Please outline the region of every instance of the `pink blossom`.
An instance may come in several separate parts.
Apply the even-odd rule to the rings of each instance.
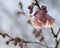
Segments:
[[[44,11],[42,10],[40,10],[36,15],[34,18],[33,22],[32,23],[35,28],[39,28],[44,27],[44,28],[51,27],[54,25],[55,20]]]

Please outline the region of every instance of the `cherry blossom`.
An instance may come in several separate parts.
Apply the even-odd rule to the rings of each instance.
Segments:
[[[52,17],[48,14],[47,13],[46,7],[43,6],[39,12],[38,10],[38,12],[34,17],[33,22],[32,20],[33,27],[38,28],[45,28],[49,27],[49,28],[53,26],[55,21]]]

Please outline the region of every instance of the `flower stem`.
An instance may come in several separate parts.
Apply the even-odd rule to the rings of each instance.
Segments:
[[[36,4],[40,10],[41,10],[41,9],[37,0],[35,0]]]

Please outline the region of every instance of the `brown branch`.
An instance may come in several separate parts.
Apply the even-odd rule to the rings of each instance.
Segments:
[[[53,47],[49,47],[38,42],[29,41],[25,41],[25,43],[29,43],[38,44],[47,48],[51,48]]]
[[[56,36],[58,36],[58,35],[60,31],[60,27],[59,29]]]
[[[13,38],[8,35],[9,34],[4,34],[0,33],[0,34],[4,39],[7,35],[7,37],[11,38]]]
[[[8,35],[9,34],[4,34],[0,33],[1,36],[5,36],[6,38],[6,36],[10,38],[11,38],[8,42],[7,40],[7,44],[11,41],[17,40],[15,41],[18,43],[20,43],[22,40],[22,43],[26,43],[24,44],[29,43],[38,44],[47,48],[51,48],[53,47],[49,47],[38,42],[28,41],[26,41],[22,39],[17,37],[18,38],[13,38]],[[15,45],[17,45],[16,43]]]
[[[58,48],[59,43],[60,42],[56,40],[56,47],[54,48]]]
[[[21,2],[20,3],[19,1],[19,6],[22,10],[23,6]]]
[[[54,48],[58,48],[59,43],[59,39],[58,42],[56,38],[56,47]],[[56,36],[57,36],[57,38],[60,31],[60,27],[59,29]]]
[[[57,37],[54,32],[53,28],[50,28],[52,33],[54,37]]]
[[[41,10],[41,9],[37,0],[35,0],[36,4],[40,10]]]
[[[56,35],[55,34],[53,30],[53,28],[50,28],[55,39],[56,43],[56,47],[54,48],[58,48],[59,42],[58,40],[57,42],[57,38],[60,31],[60,27]]]
[[[53,28],[50,28],[52,32],[53,36],[57,38],[58,35],[60,31],[60,27],[56,35],[55,34]]]

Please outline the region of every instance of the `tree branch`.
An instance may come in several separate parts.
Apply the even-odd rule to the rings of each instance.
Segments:
[[[57,37],[54,32],[53,28],[50,28],[52,33],[54,37]]]
[[[41,10],[41,9],[37,0],[35,0],[36,4],[40,10]]]
[[[29,43],[38,44],[47,48],[51,48],[53,47],[49,47],[38,42],[28,41],[24,41],[26,40],[16,37],[18,38],[13,38],[8,35],[9,34],[4,34],[0,33],[1,36],[6,37],[6,36],[10,38],[12,38],[8,41],[6,42],[15,41],[13,40],[18,39],[16,41],[17,43],[21,43],[22,40],[22,43],[26,43],[24,44]],[[17,45],[16,43],[15,45]]]
[[[58,40],[57,42],[57,38],[60,31],[60,27],[56,35],[55,34],[53,30],[53,28],[50,28],[55,39],[56,43],[56,47],[54,48],[58,48],[59,42]]]

